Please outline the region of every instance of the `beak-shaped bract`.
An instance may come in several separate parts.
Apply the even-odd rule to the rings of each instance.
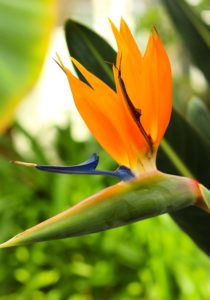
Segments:
[[[191,179],[169,175],[155,171],[127,182],[123,182],[103,190],[69,209],[31,228],[0,245],[1,248],[16,246],[36,242],[73,237],[105,230],[135,222],[139,220],[174,211],[197,203],[201,198],[201,193],[197,182]]]

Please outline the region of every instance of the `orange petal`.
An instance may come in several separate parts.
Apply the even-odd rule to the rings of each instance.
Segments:
[[[90,86],[82,82],[71,74],[64,66],[69,81],[77,108],[92,133],[102,146],[119,164],[134,168],[140,164],[144,170],[144,163],[148,167],[154,167],[154,162],[157,148],[167,127],[170,117],[172,105],[171,86],[171,73],[169,60],[157,33],[151,34],[148,43],[147,48],[143,57],[140,52],[125,21],[121,19],[120,32],[110,20],[112,28],[118,47],[117,61],[116,65],[113,69],[117,92],[115,92],[102,81],[86,69],[78,62],[74,59],[71,60],[86,79]],[[119,70],[127,93],[135,108],[138,108],[141,112],[140,121],[147,135],[151,135],[154,145],[153,157],[148,158],[149,145],[142,133],[139,129],[131,113],[120,83],[119,74]]]
[[[172,88],[171,83],[171,75],[170,64],[166,53],[163,47],[160,39],[157,33],[149,35],[150,37],[145,54],[142,59],[140,52],[138,52],[136,44],[125,22],[122,19],[121,24],[120,32],[117,31],[116,27],[112,25],[112,29],[114,33],[118,46],[119,51],[117,61],[119,67],[119,62],[121,59],[121,74],[128,94],[135,107],[141,110],[142,115],[141,120],[143,126],[146,132],[151,135],[156,147],[158,146],[167,127],[170,117],[172,105],[172,99],[171,92]]]
[[[140,50],[132,35],[130,30],[128,26],[124,20],[125,19],[121,18],[120,29],[120,33],[124,39],[125,42],[128,47],[130,47],[132,53],[135,57],[135,61],[141,61],[142,57]]]
[[[169,122],[172,110],[172,78],[170,62],[167,53],[166,53],[158,34],[156,34],[155,39],[156,50],[158,59],[157,62],[157,66],[159,77],[158,75],[159,95],[159,101],[158,120],[159,129],[158,127],[157,145],[158,143],[158,146],[165,132]]]
[[[142,72],[141,79],[139,83],[139,94],[141,99],[140,106],[142,110],[142,122],[144,127],[147,128],[147,132],[151,134],[156,147],[158,146],[167,127],[170,118],[172,106],[172,79],[171,74],[170,63],[167,55],[163,47],[160,39],[157,34],[151,34],[145,54],[142,61]]]
[[[84,88],[81,86],[75,94],[73,94],[77,107],[87,125],[95,137],[104,148],[118,163],[130,167],[134,167],[138,163],[140,148],[145,154],[147,146],[145,141],[139,133],[139,130],[134,121],[129,111],[123,98],[117,94],[98,78],[82,66],[79,62],[72,58],[72,61],[91,86],[84,85],[90,89],[89,94],[87,94],[78,106],[78,98],[81,99],[81,94]],[[87,108],[83,108],[85,100],[86,97],[90,107],[92,108],[92,113],[88,112]],[[102,122],[102,117],[107,119],[109,123],[109,126]],[[97,119],[100,125],[93,122]],[[120,151],[115,144],[116,142],[120,147]],[[90,128],[90,121],[93,124]],[[117,137],[114,136],[115,133]]]
[[[121,62],[121,69],[122,77],[124,81],[126,88],[128,94],[129,94],[130,98],[135,106],[138,107],[139,98],[137,86],[138,81],[139,82],[140,78],[142,59],[142,57],[137,45],[128,28],[124,20],[122,18],[121,23],[120,33],[117,29],[113,23],[111,23],[112,29],[118,46],[117,65],[118,69]]]
[[[123,139],[121,138],[122,132],[120,132],[120,123],[119,121],[121,113],[120,112],[121,110],[118,104],[118,100],[116,95],[113,91],[112,98],[103,91],[98,90],[94,90],[90,87],[78,79],[67,69],[66,72],[71,88],[74,100],[78,110],[82,117],[85,122],[92,133],[105,150],[109,153],[111,157],[119,163],[119,164],[129,166],[129,162],[125,148]]]
[[[148,146],[144,138],[141,134],[138,127],[135,122],[131,114],[121,89],[119,82],[118,76],[118,72],[117,68],[114,68],[114,76],[116,84],[117,93],[119,98],[122,102],[120,104],[123,109],[124,114],[126,122],[125,123],[124,132],[125,130],[125,135],[129,137],[127,139],[129,142],[129,149],[132,154],[131,153],[132,159],[132,164],[136,165],[137,161],[138,163],[139,153],[146,153],[148,149]]]
[[[142,124],[148,134],[152,136],[153,141],[155,141],[157,136],[158,126],[158,92],[159,94],[158,87],[158,76],[159,76],[157,68],[157,56],[155,47],[154,42],[154,37],[151,33],[150,37],[145,54],[142,61],[142,68],[140,77],[138,82],[135,83],[138,88],[138,97],[140,98],[135,100],[138,102],[137,106],[141,111],[142,114],[141,119]]]

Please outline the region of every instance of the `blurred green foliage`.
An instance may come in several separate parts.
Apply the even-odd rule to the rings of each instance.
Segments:
[[[75,238],[38,244],[31,246],[1,250],[0,255],[1,262],[0,269],[0,300],[14,299],[85,300],[98,299],[102,300],[159,299],[163,300],[172,299],[195,300],[206,299],[210,298],[210,262],[206,256],[194,246],[187,236],[182,233],[168,216],[162,216],[124,227],[101,233]],[[115,183],[114,179],[101,177],[81,176],[71,176],[44,173],[31,169],[23,168],[7,163],[12,158],[23,159],[27,161],[43,161],[48,162],[48,158],[43,155],[44,151],[30,135],[17,124],[5,136],[0,138],[1,163],[0,184],[1,241],[65,209],[106,186]],[[56,128],[56,138],[50,149],[56,150],[58,161],[62,164],[68,164],[80,162],[89,156],[92,152],[97,151],[101,157],[101,168],[113,169],[115,167],[106,154],[99,147],[93,139],[88,142],[77,142],[72,139],[69,128]],[[18,132],[30,145],[30,151],[23,157],[17,151],[14,145],[14,137]]]
[[[0,57],[0,73],[1,77],[0,88],[0,133],[2,133],[11,123],[19,103],[28,92],[34,85],[40,73],[49,42],[50,35],[54,26],[56,1],[54,0],[33,0],[29,1],[19,0],[12,1],[0,0],[0,34],[1,38]]]
[[[0,300],[61,300],[137,300],[141,299],[150,300],[201,300],[210,298],[210,261],[173,222],[169,217],[165,215],[113,230],[101,233],[69,239],[37,244],[25,247],[6,249],[0,250]],[[32,169],[22,168],[8,163],[12,159],[38,162],[44,164],[53,162],[49,160],[49,151],[54,153],[58,163],[65,165],[78,163],[88,158],[93,152],[97,152],[101,158],[100,167],[106,169],[112,169],[116,167],[93,139],[87,142],[77,142],[71,138],[71,125],[64,128],[55,128],[56,138],[46,152],[38,140],[18,124],[14,124],[0,139],[0,204],[1,242],[33,225],[38,223],[66,209],[79,201],[116,181],[110,178],[85,176],[72,176],[43,173]],[[177,51],[180,61],[181,71],[175,75],[174,88],[175,102],[180,111],[187,111],[188,101],[196,95],[205,100],[208,108],[210,101],[207,91],[197,92],[190,81],[190,64],[187,53],[182,49],[180,42],[168,20],[162,6],[154,6],[153,2],[141,20],[141,30],[150,29],[155,23],[168,47]],[[15,141],[19,134],[29,145],[23,156],[17,149]],[[199,12],[207,7],[207,1],[202,1],[198,8]]]

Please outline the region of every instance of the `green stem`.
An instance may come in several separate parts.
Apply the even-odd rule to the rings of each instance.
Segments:
[[[195,177],[191,171],[188,168],[182,160],[173,149],[168,142],[164,139],[163,139],[160,146],[171,161],[175,166],[180,173],[182,175],[188,177],[195,178]]]

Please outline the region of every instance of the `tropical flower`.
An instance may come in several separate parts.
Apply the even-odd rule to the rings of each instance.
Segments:
[[[169,122],[172,108],[172,80],[170,63],[159,36],[155,29],[151,32],[145,53],[142,55],[125,21],[121,18],[120,30],[110,21],[112,29],[117,43],[118,49],[116,61],[113,65],[113,77],[115,82],[116,90],[112,89],[100,79],[90,72],[75,59],[71,58],[74,65],[85,78],[87,83],[82,81],[73,75],[71,71],[63,64],[58,55],[58,63],[65,73],[68,79],[76,106],[83,119],[94,136],[101,145],[120,166],[116,171],[108,171],[96,170],[99,158],[96,154],[82,164],[73,166],[46,166],[16,162],[22,164],[35,167],[40,170],[63,173],[74,174],[90,174],[114,176],[126,181],[145,172],[156,171],[156,156],[158,147],[164,134]]]
[[[155,168],[155,162],[157,150],[169,122],[172,108],[172,84],[170,63],[159,36],[156,30],[153,30],[150,36],[145,53],[146,54],[142,55],[125,21],[122,18],[119,32],[111,21],[111,26],[117,43],[118,49],[116,62],[113,66],[113,72],[116,88],[114,91],[102,81],[86,69],[76,60],[72,57],[72,62],[85,78],[89,84],[84,83],[73,75],[66,67],[62,65],[68,79],[76,106],[83,119],[96,139],[101,145],[119,165],[123,165],[129,168],[136,174],[143,171],[148,171]]]
[[[71,174],[90,174],[114,176],[120,178],[122,181],[95,194],[76,205],[57,215],[31,228],[0,245],[0,248],[22,245],[27,243],[75,236],[97,232],[124,225],[168,212],[172,212],[192,205],[196,205],[208,211],[210,206],[210,192],[194,179],[161,173],[156,168],[155,160],[158,147],[168,125],[172,109],[171,82],[171,73],[169,60],[156,30],[152,31],[144,56],[139,50],[125,21],[121,20],[120,31],[111,23],[112,29],[118,45],[118,50],[116,62],[113,66],[113,75],[117,90],[113,90],[102,81],[82,66],[79,62],[72,58],[73,63],[85,78],[87,83],[83,82],[74,76],[63,64],[59,57],[59,64],[67,76],[77,108],[92,133],[102,146],[120,166],[116,171],[107,171],[97,170],[98,157],[95,153],[85,162],[79,165],[71,166],[48,166],[19,162],[14,162],[22,165],[31,166],[44,171]]]

